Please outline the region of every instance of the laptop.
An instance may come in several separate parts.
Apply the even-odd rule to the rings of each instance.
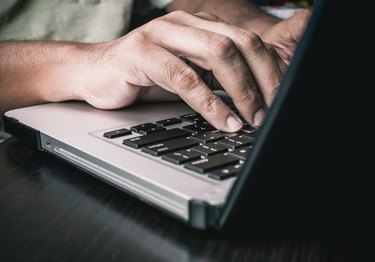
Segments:
[[[308,217],[324,217],[339,210],[343,192],[339,190],[333,191],[337,176],[323,176],[322,166],[329,164],[327,148],[320,150],[320,155],[313,159],[310,150],[316,150],[326,130],[317,126],[317,116],[311,113],[317,105],[328,106],[328,101],[323,95],[328,87],[326,83],[332,83],[339,75],[331,73],[333,65],[339,67],[341,54],[332,47],[342,36],[335,31],[344,16],[338,7],[338,1],[318,1],[314,7],[313,14],[282,82],[278,93],[261,127],[246,126],[240,132],[231,134],[218,132],[183,102],[153,103],[136,104],[117,110],[99,110],[84,102],[72,101],[39,105],[7,111],[3,116],[5,131],[40,150],[53,155],[73,165],[127,193],[194,228],[205,230],[225,231],[251,224],[255,229],[259,224],[284,226],[286,222],[299,222]],[[350,41],[342,42],[344,49],[351,51]],[[311,137],[307,137],[307,130],[316,130]],[[349,51],[345,59],[351,59]]]

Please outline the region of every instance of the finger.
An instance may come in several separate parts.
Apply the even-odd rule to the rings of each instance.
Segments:
[[[282,78],[282,72],[274,58],[269,52],[262,40],[255,34],[251,32],[229,24],[213,21],[208,21],[199,17],[195,17],[190,19],[184,19],[183,15],[179,15],[174,18],[181,23],[184,23],[188,26],[199,28],[227,36],[228,37],[233,40],[239,50],[240,50],[243,57],[251,71],[262,94],[265,102],[268,107],[271,105]],[[241,97],[244,93],[234,91],[230,94],[239,109],[242,113],[246,105]]]
[[[287,64],[282,58],[273,46],[267,43],[265,43],[265,45],[269,52],[274,58],[279,67],[282,74],[284,74],[288,66]],[[225,21],[215,15],[205,12],[200,12],[193,15],[210,21],[220,22],[224,22]]]
[[[255,34],[247,30],[222,22],[217,22],[221,20],[211,14],[207,15],[201,14],[199,15],[212,20],[209,21],[201,19],[193,20],[187,20],[191,23],[189,25],[225,35],[232,39],[240,50],[248,64],[264,97],[267,106],[270,106],[280,81],[282,78],[282,72],[277,61],[276,61],[274,57],[268,50],[266,46],[260,38]]]
[[[285,72],[288,66],[288,65],[284,60],[273,46],[267,43],[265,43],[265,45],[269,52],[274,58],[279,67],[282,74],[284,75]]]
[[[190,60],[207,70],[211,70],[221,85],[233,100],[240,112],[248,123],[255,124],[254,119],[255,113],[263,108],[263,100],[246,62],[233,41],[228,37],[219,33],[189,26],[182,26],[172,21],[173,16],[170,22],[163,20],[159,26],[163,26],[168,33],[155,35],[152,37],[158,39],[159,45],[171,50],[175,50],[185,56]],[[186,19],[193,17],[192,15],[188,15]]]
[[[286,62],[284,61],[280,55],[272,45],[267,43],[264,43],[269,52],[274,58],[279,67],[282,74],[284,74],[288,66]],[[205,12],[200,12],[193,15],[210,21],[220,22],[224,22],[225,21],[215,15]]]
[[[242,128],[242,123],[238,116],[232,111],[228,107],[204,82],[194,70],[177,57],[166,50],[158,46],[155,46],[151,53],[152,57],[155,57],[155,61],[147,64],[146,72],[153,82],[169,91],[176,93],[188,104],[196,111],[200,113],[205,119],[218,129],[228,132],[235,132]]]

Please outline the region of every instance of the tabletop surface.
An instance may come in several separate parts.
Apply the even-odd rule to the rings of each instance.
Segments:
[[[0,261],[180,261],[289,261],[362,261],[357,259],[368,251],[364,239],[356,233],[321,231],[304,231],[274,235],[270,234],[261,235],[231,236],[195,230],[131,196],[114,188],[78,169],[54,157],[30,147],[14,138],[9,138],[0,145]]]

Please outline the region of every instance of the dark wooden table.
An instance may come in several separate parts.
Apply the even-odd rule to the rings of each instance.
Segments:
[[[76,168],[42,152],[38,151],[11,137],[0,145],[0,262],[15,261],[182,261],[283,261],[287,262],[296,261],[370,261],[363,259],[370,249],[361,232],[351,233],[325,230],[319,231],[304,231],[272,235],[227,236],[211,232],[203,232],[192,229],[132,197],[104,183]]]

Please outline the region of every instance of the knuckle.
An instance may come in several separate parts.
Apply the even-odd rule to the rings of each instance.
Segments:
[[[144,45],[147,41],[148,38],[146,34],[141,31],[135,31],[131,33],[130,33],[127,38],[127,43],[132,46],[138,47]]]
[[[201,113],[202,112],[208,114],[213,112],[217,112],[217,111],[222,103],[221,98],[214,94],[215,93],[211,93],[209,94],[208,94],[204,97],[203,98],[200,104]]]
[[[285,52],[281,49],[277,49],[277,47],[267,44],[266,43],[266,47],[268,51],[268,52],[273,58],[277,62],[278,62],[279,67],[283,67],[282,66],[283,63],[287,63],[287,61],[290,61],[291,57],[287,52]]]
[[[213,47],[211,50],[213,56],[219,59],[223,60],[227,60],[233,57],[239,53],[235,44],[231,39],[227,37],[220,36],[216,38],[218,39],[214,39],[213,43]]]
[[[252,86],[243,90],[240,95],[235,98],[234,100],[237,102],[241,102],[246,101],[250,103],[254,103],[259,97],[260,95],[258,89]]]
[[[276,48],[271,45],[266,45],[266,47],[268,51],[273,57],[278,58],[279,58],[279,55],[276,49]]]
[[[260,37],[256,34],[248,31],[249,32],[241,32],[242,41],[245,46],[249,48],[250,48],[253,53],[258,53],[264,50],[265,50],[265,45]]]
[[[239,39],[240,43],[244,43],[246,45],[250,44],[250,40],[249,40],[252,36],[253,33],[251,31],[245,30],[241,28],[233,26],[232,27],[232,28],[234,32],[237,36]]]
[[[161,17],[154,19],[150,21],[141,27],[144,28],[149,33],[156,32],[160,31],[160,28],[162,28],[166,27],[169,23],[167,19],[164,18],[166,17]]]
[[[168,72],[168,74],[173,84],[175,84],[179,91],[180,92],[184,93],[188,93],[192,91],[201,81],[200,77],[198,75],[193,69],[187,66],[182,66],[178,67],[170,66],[172,67],[168,67],[169,74]]]

